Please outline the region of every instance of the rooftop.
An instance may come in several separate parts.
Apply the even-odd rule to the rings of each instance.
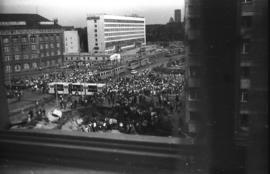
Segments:
[[[0,13],[0,29],[18,29],[37,28],[61,28],[61,26],[56,23],[58,22],[55,22],[37,14],[19,13]]]

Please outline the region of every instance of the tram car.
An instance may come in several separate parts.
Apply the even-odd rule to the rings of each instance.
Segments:
[[[68,94],[69,92],[69,83],[63,82],[53,82],[48,84],[49,90],[49,94],[56,94],[54,93],[61,94]]]
[[[113,77],[122,73],[126,71],[126,67],[124,66],[119,66],[119,67],[107,70],[101,71],[98,73],[98,75],[101,79],[105,79],[109,77]]]
[[[106,85],[102,83],[76,83],[58,82],[53,82],[48,84],[49,90],[49,94],[55,94],[55,93],[59,94],[63,94],[80,95],[92,95],[95,93],[102,92]]]

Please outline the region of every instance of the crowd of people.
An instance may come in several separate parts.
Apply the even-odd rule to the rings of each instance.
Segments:
[[[92,96],[82,96],[72,97],[71,95],[63,96],[59,96],[59,103],[60,109],[77,109],[78,106],[102,108],[100,109],[82,116],[83,120],[82,124],[79,126],[81,130],[87,132],[92,131],[117,129],[123,132],[130,133],[139,133],[139,134],[159,132],[161,134],[170,134],[172,128],[172,124],[168,115],[182,110],[183,105],[180,99],[180,97],[184,89],[184,79],[182,74],[164,74],[154,73],[150,71],[143,71],[143,72],[127,76],[105,79],[106,85],[102,92],[96,93]],[[68,69],[61,72],[57,72],[45,73],[35,78],[28,79],[27,81],[33,92],[39,92],[43,94],[47,92],[48,88],[47,84],[54,81],[71,82],[100,82],[99,78],[93,74],[89,74],[89,67],[85,67],[83,68]],[[97,117],[105,107],[108,112],[101,114],[104,117]],[[34,114],[29,113],[29,117],[32,119]],[[44,110],[42,109],[41,115],[44,116]],[[40,115],[38,111],[35,115]]]

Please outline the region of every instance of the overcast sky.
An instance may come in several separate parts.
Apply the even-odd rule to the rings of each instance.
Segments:
[[[49,19],[58,18],[59,24],[67,26],[83,27],[86,26],[86,18],[87,14],[104,13],[108,14],[123,15],[137,14],[137,15],[146,17],[146,24],[164,24],[168,22],[170,17],[174,17],[174,9],[181,9],[182,13],[182,19],[183,21],[184,4],[184,0],[0,0],[0,13],[37,13]]]

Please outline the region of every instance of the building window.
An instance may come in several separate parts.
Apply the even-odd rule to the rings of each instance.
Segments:
[[[25,63],[24,66],[24,70],[29,70],[30,68],[29,64],[27,63]]]
[[[31,57],[33,59],[37,58],[37,54],[32,54]]]
[[[199,92],[199,88],[190,88],[189,91],[189,99],[192,100],[198,100],[200,96]]]
[[[33,50],[36,50],[36,45],[31,45],[31,49]]]
[[[53,41],[54,41],[54,36],[52,36],[54,35],[50,36],[50,40]]]
[[[18,52],[19,50],[20,52],[19,46],[15,46],[14,49],[14,51]]]
[[[251,3],[253,1],[251,0],[241,0],[241,3]]]
[[[51,53],[51,56],[54,56],[55,55],[53,50]]]
[[[11,56],[8,55],[4,57],[4,61],[10,61],[11,60]]]
[[[42,42],[43,41],[43,37],[39,37],[39,41]]]
[[[45,41],[48,41],[48,36],[45,36]]]
[[[98,39],[95,39],[96,42],[98,42]]]
[[[34,63],[33,61],[32,66],[35,70],[37,67],[37,63],[35,62]]]
[[[13,37],[15,38],[12,38],[13,43],[17,43],[18,42],[18,38],[17,37]]]
[[[44,57],[44,53],[42,53],[41,52],[40,57]]]
[[[49,45],[47,44],[45,44],[45,48],[48,49],[49,47]]]
[[[40,49],[42,50],[44,48],[42,44],[40,44]]]
[[[46,65],[49,66],[50,66],[50,61],[46,61]]]
[[[250,50],[250,39],[243,39],[242,41],[241,54],[248,54]]]
[[[21,65],[17,64],[17,66],[16,64],[14,68],[15,72],[17,72],[21,71]]]
[[[60,43],[58,43],[56,44],[57,48],[60,48]]]
[[[9,47],[4,47],[4,52],[7,53],[11,50],[10,49]]]
[[[57,55],[60,55],[61,54],[60,50],[57,50]]]
[[[97,27],[97,25],[94,26]]]
[[[241,67],[241,77],[244,78],[249,78],[250,76],[250,67],[246,66],[245,67]]]
[[[193,78],[198,78],[200,75],[200,68],[195,66],[190,66],[190,77]]]
[[[6,65],[5,68],[5,72],[11,72],[11,66],[10,65]]]
[[[239,122],[240,120],[240,125],[239,125],[241,130],[246,131],[248,130],[249,124],[249,115],[246,113],[242,113],[244,114],[240,114],[240,118]]]
[[[95,34],[95,37],[97,37],[97,34]]]
[[[22,51],[28,50],[27,49],[27,45],[21,45]]]
[[[199,19],[197,18],[194,18],[190,19],[190,28],[193,29],[198,29],[199,27]]]
[[[244,103],[248,102],[248,90],[246,89],[240,89],[240,102]]]
[[[24,55],[23,58],[25,59],[29,59],[29,56],[28,55]]]
[[[46,56],[50,56],[49,52],[46,52]]]
[[[36,41],[36,37],[30,37],[30,39],[31,43],[35,43]]]
[[[196,53],[197,49],[196,48],[196,41],[195,40],[191,40],[189,43],[189,49],[190,53]]]
[[[4,38],[3,41],[4,45],[5,44],[9,43],[9,38]]]
[[[14,56],[15,58],[15,60],[20,60],[20,54],[19,56],[18,54]]]
[[[242,27],[246,28],[250,28],[252,25],[252,16],[242,16],[241,19],[241,23]]]
[[[23,43],[27,42],[27,38],[25,37],[23,37],[22,40]]]
[[[97,32],[97,29],[93,30],[96,32]]]
[[[54,44],[52,42],[50,45],[51,48],[54,48]]]
[[[200,121],[201,117],[200,119],[200,114],[198,112],[192,111],[190,113],[190,120],[193,121]]]
[[[57,42],[58,41],[60,40],[60,36],[58,34],[56,37]]]

